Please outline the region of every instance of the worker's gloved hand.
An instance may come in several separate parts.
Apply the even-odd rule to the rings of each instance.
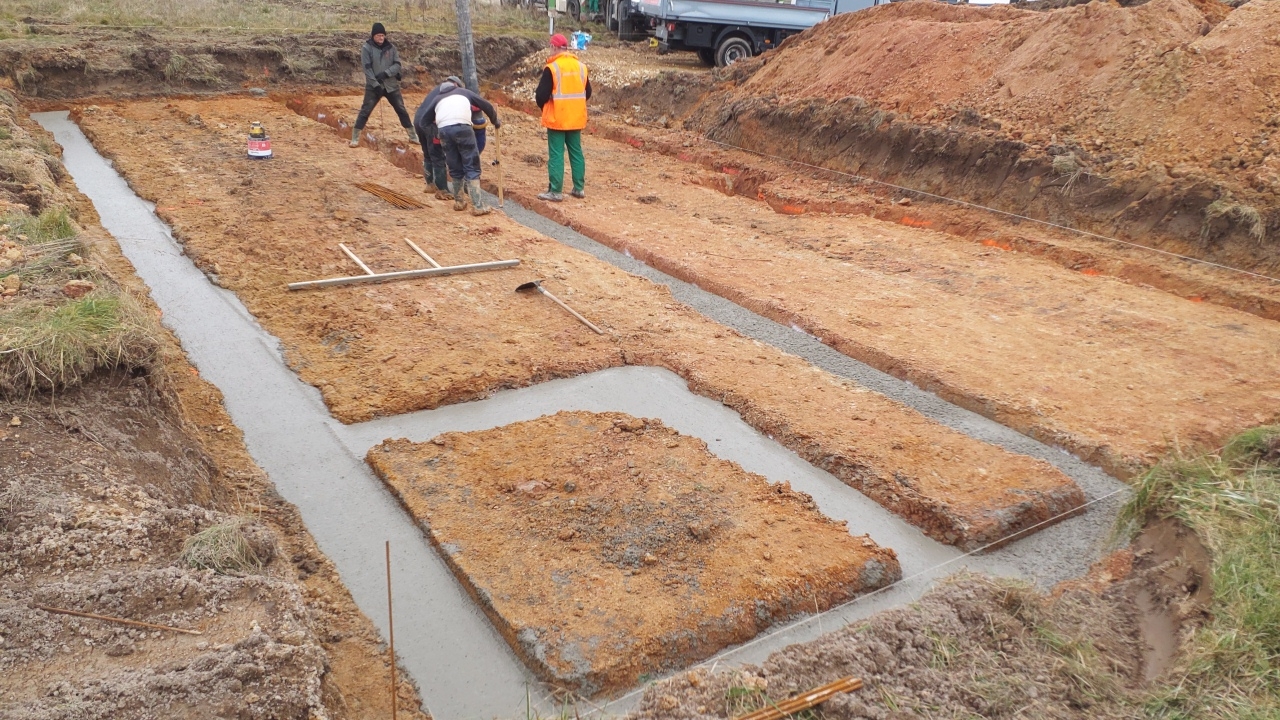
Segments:
[[[502,123],[499,121],[494,120],[493,125],[494,129],[499,129],[502,127]]]
[[[380,82],[385,81],[388,77],[387,73],[381,71],[375,74],[375,79]]]

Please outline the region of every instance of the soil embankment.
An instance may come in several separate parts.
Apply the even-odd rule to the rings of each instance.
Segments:
[[[545,187],[544,146],[531,117],[509,111],[503,121],[508,195],[593,238],[778,321],[798,326],[840,351],[1048,443],[1063,447],[1123,477],[1139,472],[1177,441],[1213,444],[1240,430],[1272,420],[1280,397],[1280,375],[1266,371],[1280,342],[1280,324],[1238,311],[1107,278],[1087,267],[1075,271],[1000,243],[974,243],[905,222],[889,223],[858,215],[809,212],[805,206],[772,205],[742,196],[726,197],[721,189],[743,177],[707,169],[693,157],[664,157],[627,144],[586,136],[590,177],[587,202],[544,203],[533,197]],[[328,98],[302,111],[317,112],[322,104],[329,120],[350,116],[358,98]],[[420,167],[416,154],[400,153],[405,167]]]
[[[334,415],[348,422],[483,397],[493,391],[624,364],[664,366],[685,378],[694,392],[723,401],[752,425],[945,542],[973,548],[1070,510],[1084,501],[1078,486],[1046,464],[996,449],[938,425],[899,405],[722,327],[673,302],[666,291],[518,225],[499,214],[475,218],[435,202],[424,210],[399,210],[350,184],[369,180],[423,198],[421,180],[386,163],[382,156],[336,143],[332,130],[267,100],[234,100],[151,102],[84,109],[81,126],[142,196],[155,201],[197,265],[237,294],[264,327],[281,340],[291,364],[304,380],[318,386]],[[403,239],[410,238],[444,265],[518,257],[521,268],[420,282],[290,293],[287,282],[350,274],[354,267],[335,246],[344,241],[377,271],[423,266]],[[513,291],[520,281],[546,277],[550,289],[609,332],[599,337],[547,302]],[[251,115],[269,123],[278,155],[265,164],[246,160],[240,118]],[[140,127],[150,128],[157,138],[144,149],[133,142]]]
[[[1280,62],[1271,42],[1280,26],[1280,5],[1253,2],[1231,11],[1215,2],[1194,4],[1186,0],[1155,0],[1131,7],[1095,2],[1043,12],[1004,7],[980,8],[921,2],[895,3],[832,18],[784,44],[778,51],[733,67],[731,82],[701,103],[687,124],[711,137],[753,150],[1108,234],[1249,269],[1274,270],[1280,259],[1274,248],[1280,228],[1280,158],[1271,139],[1280,121]]]
[[[32,99],[45,102],[94,97],[122,98],[210,94],[254,90],[271,92],[281,88],[360,88],[364,84],[359,51],[367,36],[351,32],[280,34],[225,31],[216,34],[150,27],[131,31],[32,22],[28,26],[31,37],[0,40],[0,80]],[[460,67],[457,37],[396,33],[393,38],[402,59],[405,88],[429,87]],[[543,45],[535,39],[514,35],[476,37],[478,69],[482,76],[498,73]]]
[[[7,222],[40,229],[61,217],[79,252],[20,254],[16,265],[6,256],[6,277],[22,277],[0,301],[5,337],[45,307],[77,310],[92,306],[106,324],[106,309],[127,304],[146,316],[145,336],[123,338],[147,350],[116,355],[96,350],[113,369],[93,370],[93,363],[59,375],[56,394],[9,387],[0,399],[0,582],[0,666],[5,675],[0,714],[11,718],[192,716],[359,718],[389,713],[390,670],[376,631],[358,608],[290,505],[282,501],[246,452],[239,432],[224,411],[219,392],[196,375],[175,340],[154,322],[158,312],[115,243],[99,226],[94,209],[70,182],[49,136],[5,100],[5,168],[26,181],[1,199]],[[51,613],[39,605],[200,631],[192,635]],[[401,682],[399,693],[405,716],[423,718],[413,684]],[[21,249],[33,249],[36,239],[17,236]],[[29,348],[6,347],[6,361]],[[22,377],[5,364],[6,381]],[[44,209],[39,222],[25,214]]]

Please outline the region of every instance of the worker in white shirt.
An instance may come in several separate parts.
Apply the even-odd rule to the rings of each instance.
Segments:
[[[460,211],[467,208],[467,197],[470,196],[471,211],[472,215],[484,215],[492,210],[484,204],[480,188],[481,169],[476,136],[473,126],[472,107],[477,107],[491,120],[495,130],[502,127],[494,106],[475,93],[462,87],[447,89],[442,88],[434,102],[424,108],[422,124],[435,126],[444,152],[454,198],[454,209]]]

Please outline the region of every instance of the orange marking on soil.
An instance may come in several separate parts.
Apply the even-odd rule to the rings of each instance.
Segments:
[[[793,215],[799,215],[804,214],[807,210],[806,206],[788,204],[784,204],[779,208],[775,208],[775,211],[782,214]]]
[[[634,137],[626,139],[628,143],[634,147],[639,148],[643,148],[645,142]]]
[[[1199,303],[1204,301],[1204,298],[1201,296],[1190,296],[1186,298],[1192,302]]]
[[[1082,275],[1091,276],[1098,276],[1102,274],[1099,270],[1092,268],[1085,268],[1080,271]]]
[[[910,227],[921,228],[928,228],[932,226],[932,221],[914,219],[909,216],[903,216],[901,223]]]
[[[981,241],[982,245],[999,249],[1005,251],[1012,251],[1012,246],[1007,243],[1002,243],[993,239],[985,239]],[[907,221],[904,217],[904,223]]]
[[[740,169],[727,166],[723,166],[722,171],[727,174],[734,175],[738,175],[742,173]]]

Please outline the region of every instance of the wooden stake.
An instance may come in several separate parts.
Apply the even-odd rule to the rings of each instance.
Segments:
[[[33,605],[34,608],[53,613],[69,615],[152,629],[163,630],[194,635],[202,635],[202,631],[181,628],[101,615],[41,605]]]
[[[849,676],[814,689],[804,694],[777,703],[773,703],[759,710],[739,716],[734,720],[777,720],[804,711],[824,702],[837,694],[859,690],[863,687],[863,680]]]
[[[344,244],[340,243],[338,245],[341,250],[363,270],[364,270],[367,275],[375,275],[375,273],[361,260],[349,249]]]
[[[499,137],[500,133],[500,129],[494,127],[494,141],[495,151],[498,173],[498,188],[499,208],[504,208],[504,169],[502,163],[500,144]]]
[[[385,544],[386,560],[388,608],[388,625],[389,647],[391,666],[391,697],[392,719],[395,720],[397,716],[397,693],[396,660],[394,641],[394,634],[392,604],[391,564],[389,539]]]

